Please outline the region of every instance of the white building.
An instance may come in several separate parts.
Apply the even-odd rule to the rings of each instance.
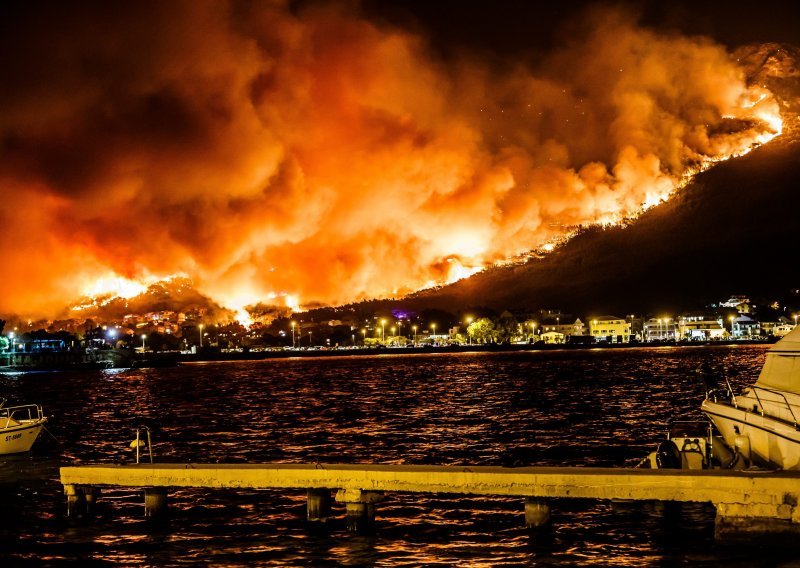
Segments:
[[[702,315],[689,315],[678,318],[678,338],[682,340],[700,341],[711,340],[719,340],[724,338],[726,332],[721,319],[715,319]]]
[[[643,338],[645,342],[658,341],[671,341],[676,339],[676,335],[678,331],[678,324],[673,318],[651,318],[644,323],[643,330]]]
[[[739,339],[746,339],[759,336],[761,331],[760,323],[752,318],[744,315],[741,315],[732,321],[732,337]]]

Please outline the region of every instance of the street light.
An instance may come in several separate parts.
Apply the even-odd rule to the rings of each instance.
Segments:
[[[203,324],[199,324],[198,329],[199,327],[199,347],[202,348],[203,344],[203,330],[204,326]]]
[[[436,324],[434,323],[431,324],[432,332],[432,337],[434,345],[436,344]]]
[[[382,330],[381,337],[381,342],[384,343],[385,343],[385,325],[386,321],[385,319],[381,319],[381,332]]]
[[[469,327],[473,320],[473,316],[468,316],[465,321],[466,321],[467,326],[466,331],[468,342],[471,346],[471,337],[469,333]]]
[[[417,325],[413,325],[412,327],[413,333],[413,345],[416,346],[417,331],[418,327]]]
[[[312,345],[312,332],[310,331],[308,332],[309,338],[309,347],[313,346]]]
[[[145,342],[146,338],[146,334],[142,334],[141,336],[142,342],[142,353],[144,354],[146,350]]]
[[[15,352],[15,333],[10,331],[9,336],[11,340],[11,351],[14,352]]]
[[[390,329],[392,338],[393,337],[395,337],[395,330],[396,330],[395,326],[392,326]]]
[[[794,314],[794,317],[795,327],[797,326],[798,314]]]
[[[293,350],[296,346],[295,337],[295,330],[296,322],[292,321],[291,322],[292,340],[292,344]]]
[[[363,336],[363,342],[365,346],[366,335],[367,331],[366,328],[361,329]]]
[[[734,334],[734,330],[733,325],[734,327],[735,315],[734,317],[733,315],[729,317],[729,319],[731,323],[731,338],[733,338]]]

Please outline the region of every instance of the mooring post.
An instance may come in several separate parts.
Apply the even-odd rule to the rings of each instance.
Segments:
[[[328,489],[307,489],[307,520],[318,522],[326,522],[331,513],[331,491]]]
[[[86,511],[86,502],[84,493],[84,489],[82,486],[69,484],[70,485],[64,485],[64,493],[67,498],[67,517],[78,517],[83,515]]]
[[[166,512],[167,506],[167,490],[163,487],[147,487],[144,491],[145,517],[157,517],[162,515]]]
[[[373,526],[375,517],[375,504],[383,499],[384,496],[382,492],[342,489],[337,492],[336,497],[336,501],[345,503],[346,509],[346,518],[348,530],[354,532],[362,532],[368,530]]]
[[[525,522],[527,528],[542,528],[550,525],[550,508],[548,502],[544,499],[532,497],[525,497]]]

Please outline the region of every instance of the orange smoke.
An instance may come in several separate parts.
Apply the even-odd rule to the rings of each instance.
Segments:
[[[0,237],[5,246],[4,276],[0,281],[0,312],[39,315],[58,309],[102,278],[144,281],[176,274],[189,275],[200,289],[233,310],[271,297],[277,303],[334,303],[402,293],[457,276],[536,247],[573,225],[617,220],[666,198],[681,182],[685,172],[738,153],[779,133],[777,104],[766,90],[746,86],[743,73],[722,48],[705,39],[658,35],[616,11],[587,17],[584,34],[564,40],[564,47],[538,64],[497,71],[476,60],[442,61],[431,55],[424,38],[403,30],[379,26],[344,9],[316,8],[294,14],[282,3],[256,4],[190,1],[129,7],[114,4],[81,19],[55,14],[35,21],[39,33],[4,40],[2,52],[18,54],[0,61],[0,77],[6,87],[0,98],[0,193]]]

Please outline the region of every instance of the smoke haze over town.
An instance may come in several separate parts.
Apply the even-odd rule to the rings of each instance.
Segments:
[[[5,245],[4,276],[0,281],[0,312],[40,317],[54,314],[83,294],[138,293],[147,284],[180,274],[224,307],[238,310],[260,302],[295,308],[315,303],[332,304],[398,295],[463,277],[489,265],[540,247],[580,224],[615,223],[667,198],[695,171],[772,139],[782,128],[778,105],[767,87],[748,83],[746,70],[727,47],[712,39],[649,27],[630,7],[591,6],[553,30],[547,51],[505,55],[502,64],[468,49],[443,54],[424,26],[396,26],[353,3],[222,2],[102,3],[80,14],[68,6],[6,8],[0,27],[0,193],[0,238]]]

